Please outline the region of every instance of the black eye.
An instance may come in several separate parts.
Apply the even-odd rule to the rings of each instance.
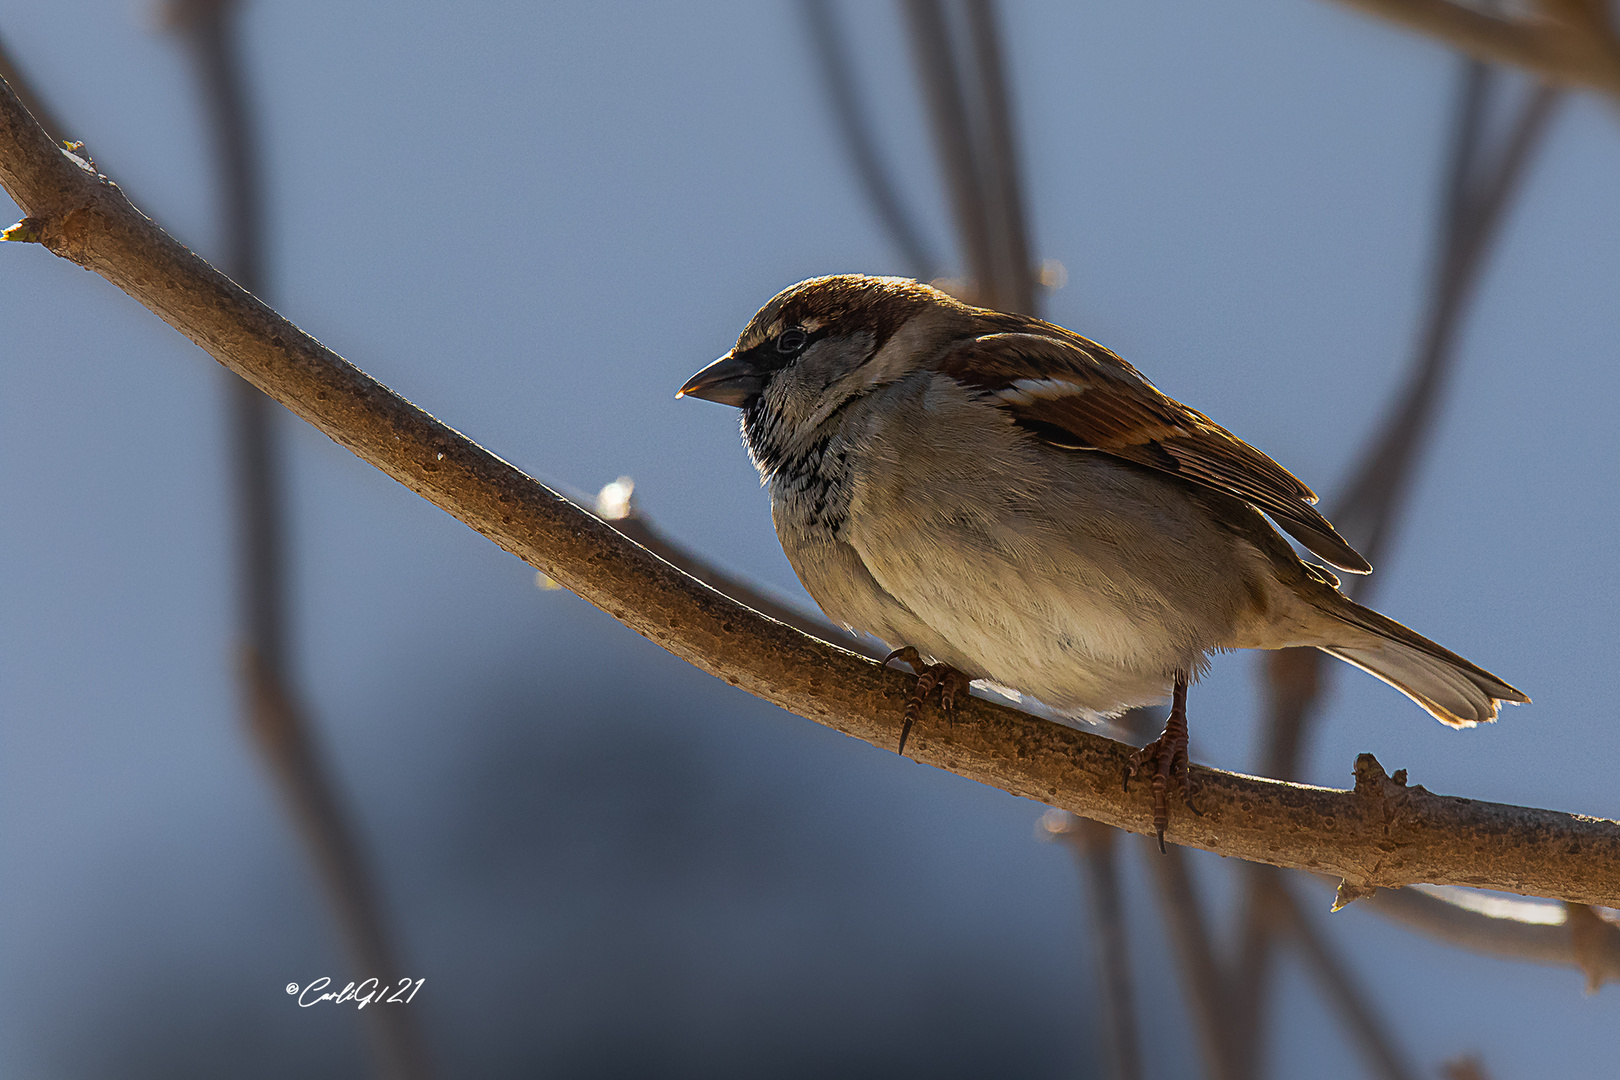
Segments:
[[[804,348],[808,339],[807,333],[801,328],[795,327],[784,331],[776,338],[775,345],[777,352],[784,354],[795,354]]]

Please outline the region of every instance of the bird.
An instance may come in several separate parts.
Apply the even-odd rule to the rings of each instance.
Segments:
[[[883,641],[916,675],[898,751],[937,686],[944,715],[973,681],[1017,691],[1066,716],[1093,721],[1170,700],[1164,733],[1135,754],[1125,780],[1142,771],[1151,777],[1154,825],[1162,850],[1172,783],[1190,807],[1186,695],[1216,652],[1312,646],[1381,678],[1450,728],[1495,720],[1501,702],[1528,703],[1525,693],[1457,654],[1344,595],[1333,569],[1364,575],[1373,568],[1315,508],[1316,494],[1281,465],[1205,416],[1162,393],[1120,356],[1081,335],[1034,317],[976,307],[911,279],[844,274],[803,280],[776,295],[747,323],[731,350],[693,376],[677,393],[738,408],[744,444],[769,493],[774,530],[797,577],[830,620]]]

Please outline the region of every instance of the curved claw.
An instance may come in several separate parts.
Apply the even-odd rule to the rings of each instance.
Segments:
[[[946,664],[928,664],[914,647],[906,646],[893,651],[883,661],[884,667],[898,659],[909,665],[916,674],[917,682],[906,703],[905,716],[896,752],[903,755],[906,742],[913,725],[920,720],[929,696],[936,687],[940,688],[940,711],[949,719],[954,713],[957,698],[972,682],[966,674]]]
[[[1177,675],[1171,712],[1161,736],[1134,753],[1124,776],[1127,791],[1130,779],[1142,771],[1149,770],[1153,812],[1153,822],[1161,854],[1166,851],[1164,836],[1168,823],[1167,794],[1172,780],[1176,783],[1185,805],[1198,816],[1203,816],[1191,803],[1193,788],[1190,775],[1188,751],[1189,739],[1186,711],[1187,681],[1185,675]]]
[[[883,659],[882,666],[887,667],[894,661],[898,659],[912,668],[914,672],[920,674],[926,666],[920,653],[913,647],[907,646],[894,650]]]
[[[944,668],[941,679],[941,696],[940,709],[947,719],[954,719],[959,698],[969,693],[971,679],[967,674],[957,669],[944,665],[939,665]]]

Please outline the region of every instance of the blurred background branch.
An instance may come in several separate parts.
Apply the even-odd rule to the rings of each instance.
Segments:
[[[253,739],[291,815],[324,890],[356,983],[371,977],[390,988],[402,978],[397,949],[360,836],[294,688],[287,556],[286,473],[278,430],[281,408],[241,377],[225,373],[236,524],[240,695]],[[266,294],[264,169],[239,46],[240,0],[169,0],[163,11],[165,24],[184,41],[195,65],[199,93],[210,128],[218,180],[222,250],[218,265],[237,283],[262,299]],[[394,1080],[426,1080],[432,1073],[414,1011],[405,1008],[375,1007],[358,1012],[370,1041],[376,1075]]]
[[[1224,980],[1210,935],[1211,929],[1200,895],[1192,882],[1186,851],[1174,845],[1161,854],[1151,846],[1138,845],[1149,857],[1144,860],[1157,894],[1165,930],[1180,972],[1182,987],[1198,1036],[1204,1075],[1211,1080],[1240,1080],[1245,1076],[1234,1053]]]
[[[1545,83],[1568,88],[1593,90],[1612,97],[1620,97],[1620,51],[1616,50],[1613,24],[1602,0],[1573,0],[1543,3],[1542,12],[1559,16],[1496,14],[1452,0],[1338,0],[1345,5],[1431,37],[1479,61],[1520,68]],[[1581,13],[1571,20],[1571,11]]]
[[[1460,328],[1478,288],[1492,246],[1552,118],[1559,94],[1544,86],[1534,86],[1511,105],[1506,138],[1491,146],[1492,101],[1508,92],[1499,73],[1476,60],[1461,61],[1449,161],[1443,175],[1436,241],[1426,305],[1406,385],[1391,403],[1379,430],[1362,454],[1341,497],[1333,501],[1328,514],[1346,538],[1377,568],[1384,568],[1423,453],[1431,441],[1439,408],[1455,365]],[[1261,771],[1270,777],[1300,778],[1306,739],[1330,679],[1320,652],[1306,648],[1269,653],[1264,660],[1267,692]],[[1233,994],[1236,1041],[1244,1061],[1258,1068],[1268,983],[1272,975],[1270,897],[1276,888],[1267,871],[1251,870],[1240,915],[1240,971]],[[1382,577],[1377,573],[1347,580],[1345,592],[1365,602]]]
[[[36,91],[34,81],[26,77],[17,65],[16,60],[3,35],[0,35],[0,77],[13,91],[38,124],[56,141],[61,141],[69,138],[63,123]]]
[[[1142,1080],[1143,1072],[1134,983],[1131,964],[1128,928],[1123,911],[1123,889],[1119,874],[1117,830],[1097,822],[1056,810],[1043,815],[1041,826],[1045,838],[1064,842],[1075,856],[1085,885],[1085,899],[1089,914],[1088,926],[1096,955],[1096,982],[1099,989],[1098,1003],[1108,1074],[1114,1080]]]
[[[974,150],[958,49],[947,22],[945,6],[938,0],[902,0],[911,37],[912,51],[930,121],[937,154],[949,196],[966,276],[965,297],[990,308],[1002,305],[997,270],[983,176]]]
[[[1415,481],[1415,465],[1437,423],[1455,356],[1455,339],[1489,252],[1492,228],[1505,213],[1558,100],[1551,90],[1512,98],[1510,81],[1479,70],[1477,82],[1465,81],[1459,115],[1473,109],[1473,123],[1456,126],[1445,218],[1411,372],[1331,516],[1363,529],[1368,552],[1382,570]],[[1351,919],[1312,921],[1298,879],[1259,867],[1236,867],[1239,883],[1241,944],[1234,958],[1201,905],[1199,863],[1178,850],[1170,861],[1140,863],[1154,879],[1179,877],[1178,902],[1165,908],[1170,940],[1190,927],[1203,946],[1180,975],[1195,1014],[1208,1046],[1245,1036],[1254,1052],[1265,1018],[1281,1011],[1268,995],[1270,958],[1293,945],[1311,983],[1380,1076],[1411,1075],[1403,1050],[1382,1025],[1349,962],[1362,953],[1334,951]],[[940,138],[937,104],[958,130],[977,196],[975,213],[985,241],[982,272],[950,287],[976,298],[1003,297],[1000,305],[1033,312],[1037,304],[1009,97],[1010,59],[1002,48],[991,4],[954,0],[943,4],[912,4],[902,13],[924,89],[948,75],[947,93],[929,107],[948,191],[954,188],[946,139]],[[1362,908],[1434,938],[1484,953],[1582,969],[1593,986],[1620,973],[1620,929],[1604,911],[1585,906],[1508,901],[1461,889],[1365,889]],[[801,0],[800,6],[838,130],[874,216],[911,273],[928,278],[943,270],[883,159],[885,149],[870,110],[890,97],[861,95],[848,42],[867,39],[829,0]],[[1108,826],[1053,814],[1045,826],[1072,846],[1082,873],[1102,1000],[1094,1012],[1114,1075],[1135,1076],[1143,1069],[1135,993],[1147,976],[1131,970],[1126,912],[1135,910],[1122,884],[1121,847]],[[844,634],[774,593],[703,559],[674,541],[635,506],[629,482],[621,480],[591,498],[568,496],[602,522],[743,604],[808,633],[870,657],[881,651],[871,641]],[[1271,657],[1272,708],[1295,716],[1293,729],[1262,748],[1286,775],[1299,775],[1326,686],[1314,652]],[[1585,0],[1541,0],[1500,19],[1481,5],[1365,4],[1362,8],[1459,9],[1513,31],[1583,36],[1604,45],[1605,6]],[[251,650],[244,661],[244,694],[259,737],[267,742],[305,740],[311,731],[289,693],[286,673],[266,677]],[[1263,1072],[1257,1053],[1243,1060],[1231,1045],[1205,1062],[1209,1075],[1255,1076]],[[312,790],[291,800],[294,814],[326,815],[321,798],[334,790],[317,772]],[[288,653],[284,613],[260,607],[271,652]],[[1162,1009],[1145,1008],[1154,1055],[1168,1034]],[[1046,99],[1051,56],[1030,60]],[[317,759],[312,748],[271,752],[273,761]],[[271,529],[246,531],[275,549],[280,517],[271,516]],[[966,253],[969,223],[952,197],[952,213]],[[232,276],[251,288],[263,276],[227,264]],[[929,35],[945,43],[926,57],[916,43]],[[282,778],[283,790],[294,791],[307,777],[298,772]],[[1258,905],[1246,891],[1261,882],[1271,891]],[[264,484],[273,515],[277,480]],[[1246,997],[1249,1019],[1231,1022]],[[1060,202],[1041,216],[1059,220]],[[340,878],[353,863],[342,863],[332,873]],[[1028,29],[1013,38],[1029,48]],[[1258,956],[1259,974],[1243,965]],[[1025,252],[1009,254],[1021,236]]]
[[[1407,1060],[1384,1021],[1377,1013],[1373,1000],[1328,939],[1326,932],[1300,904],[1281,874],[1269,874],[1271,890],[1269,910],[1278,927],[1289,933],[1319,991],[1341,1019],[1355,1046],[1366,1061],[1372,1074],[1385,1080],[1417,1080],[1419,1074]]]
[[[1012,116],[1012,94],[993,0],[963,0],[957,5],[938,0],[902,0],[920,87],[930,120],[939,164],[949,193],[966,275],[963,297],[990,308],[1036,314],[1036,273],[1031,261],[1020,165]]]
[[[994,292],[1002,309],[1037,315],[1036,276],[1028,231],[1028,212],[1016,128],[1013,118],[1013,94],[995,0],[962,0],[974,71],[977,85],[977,134],[971,143],[986,192],[985,209],[990,228],[995,276]]]
[[[1592,990],[1609,981],[1620,981],[1620,926],[1612,914],[1588,907],[1545,903],[1476,893],[1460,889],[1437,889],[1419,886],[1400,889],[1380,889],[1356,903],[1388,920],[1433,938],[1480,954],[1583,971]]]
[[[288,620],[283,467],[275,427],[280,408],[239,376],[225,373],[236,521],[239,636],[237,670],[245,726],[293,821],[330,906],[340,942],[359,981],[376,977],[384,986],[397,983],[400,968],[363,847],[295,692],[289,671],[290,633]],[[222,247],[221,268],[243,287],[262,296],[265,290],[263,173],[236,38],[237,0],[172,0],[162,10],[164,24],[181,35],[193,59],[216,154]],[[432,1075],[415,1018],[405,1009],[375,1008],[361,1012],[378,1077],[424,1080]],[[66,128],[0,40],[0,75],[43,129],[57,139]]]
[[[880,224],[902,257],[908,275],[927,282],[938,276],[940,264],[924,237],[922,229],[907,208],[882,157],[865,95],[860,92],[835,0],[800,0],[799,6],[810,33],[827,102],[857,178]]]
[[[1544,87],[1535,87],[1517,108],[1505,145],[1493,154],[1484,146],[1490,118],[1487,107],[1495,75],[1488,67],[1471,61],[1463,63],[1449,162],[1444,178],[1436,249],[1425,311],[1407,383],[1389,406],[1379,432],[1363,451],[1342,496],[1331,503],[1329,513],[1343,535],[1377,567],[1384,565],[1423,452],[1433,436],[1437,413],[1456,358],[1459,329],[1480,280],[1489,251],[1550,120],[1558,95]],[[1291,778],[1299,775],[1304,736],[1323,692],[1323,656],[1315,650],[1284,650],[1266,656],[1270,701],[1262,767],[1266,775]],[[1347,594],[1366,602],[1382,579],[1376,574],[1348,579]]]

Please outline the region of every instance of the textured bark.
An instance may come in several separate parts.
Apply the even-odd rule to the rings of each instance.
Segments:
[[[672,653],[780,707],[887,749],[896,744],[912,679],[753,612],[697,581],[382,386],[225,278],[131,207],[116,186],[52,144],[6,87],[0,90],[0,181],[29,217],[23,234],[111,281],[219,360],[348,449]],[[1620,904],[1620,822],[1436,795],[1389,778],[1369,754],[1361,756],[1354,792],[1271,781],[1194,767],[1198,815],[1173,802],[1169,840],[1245,859],[1335,874],[1357,885],[1462,884],[1610,906]],[[963,702],[952,725],[930,717],[912,733],[913,757],[927,764],[1130,831],[1149,833],[1152,815],[1146,784],[1124,790],[1130,747],[977,699]]]

